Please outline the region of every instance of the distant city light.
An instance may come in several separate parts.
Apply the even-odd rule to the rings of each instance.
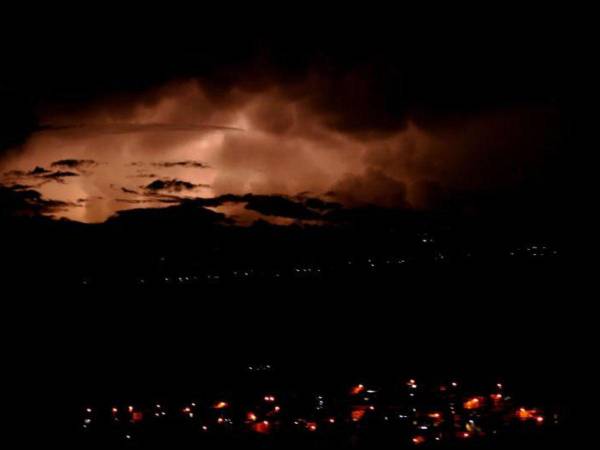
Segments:
[[[301,417],[295,415],[295,401],[288,404],[285,400],[296,396],[282,391],[280,402],[274,403],[276,399],[273,394],[247,396],[246,399],[255,398],[254,402],[229,403],[223,400],[205,406],[203,412],[201,403],[177,404],[148,402],[124,407],[130,414],[124,424],[119,422],[119,406],[108,406],[105,411],[112,413],[112,420],[104,421],[95,419],[96,414],[102,419],[104,413],[93,405],[80,409],[82,434],[107,426],[118,427],[137,427],[137,423],[143,422],[144,414],[154,417],[165,416],[165,410],[181,411],[189,419],[202,418],[204,423],[198,430],[208,431],[208,425],[219,424],[220,433],[245,429],[258,433],[279,433],[291,424],[299,426],[297,432],[316,432],[320,424],[331,424],[353,422],[361,429],[372,426],[376,423],[390,427],[398,426],[407,431],[405,437],[417,445],[443,440],[475,438],[479,439],[496,434],[501,426],[510,427],[517,421],[530,422],[537,425],[539,432],[545,431],[546,413],[556,424],[558,415],[553,411],[544,411],[536,408],[514,407],[510,398],[497,391],[503,386],[499,383],[495,384],[496,391],[484,393],[480,396],[463,397],[459,392],[452,391],[452,395],[440,393],[439,384],[428,385],[424,382],[422,390],[424,397],[411,399],[410,408],[398,411],[395,394],[387,398],[388,388],[381,388],[371,403],[367,403],[371,397],[357,394],[364,393],[376,394],[374,389],[367,390],[363,384],[358,384],[336,398],[332,392],[311,393],[307,398],[318,404],[312,415]],[[396,392],[408,399],[417,383],[413,378],[395,385]],[[344,432],[345,426],[338,427],[328,426],[315,436],[322,434]],[[154,419],[137,430],[146,430],[146,426],[158,426],[174,422]],[[204,416],[211,408],[223,410],[212,416]],[[234,419],[239,411],[243,420],[231,420],[230,413]],[[350,418],[346,414],[346,407],[350,401]],[[279,415],[282,410],[291,411],[290,415]],[[400,388],[404,383],[410,388],[408,392]],[[381,414],[369,414],[377,409]],[[436,410],[431,410],[432,405],[438,405]],[[232,399],[245,398],[236,395]],[[231,407],[231,412],[222,409]],[[457,406],[462,404],[464,412]],[[403,422],[395,422],[396,417]],[[125,432],[135,428],[125,428]],[[199,423],[194,420],[186,423]]]
[[[482,406],[483,400],[481,397],[473,397],[463,403],[463,408],[469,410],[478,409]]]
[[[365,388],[363,384],[358,384],[352,388],[351,392],[353,395],[357,395],[361,393],[365,390]]]
[[[424,443],[425,441],[425,437],[420,435],[416,436],[415,435],[412,439],[412,443],[416,445],[419,445]]]

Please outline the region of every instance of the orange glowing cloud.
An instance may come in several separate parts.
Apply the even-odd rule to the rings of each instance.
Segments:
[[[62,201],[69,205],[54,215],[86,222],[102,222],[119,210],[143,207],[159,207],[178,202],[183,198],[210,197],[226,194],[278,194],[292,196],[304,193],[350,205],[372,204],[389,207],[425,207],[438,186],[467,189],[493,183],[509,183],[519,176],[505,151],[521,136],[511,130],[522,128],[523,114],[514,113],[469,120],[458,125],[427,130],[409,121],[382,131],[365,132],[363,127],[354,127],[334,110],[324,107],[315,94],[321,88],[311,79],[294,84],[280,85],[266,83],[255,89],[234,86],[217,96],[196,80],[173,82],[135,97],[112,99],[69,110],[49,110],[44,113],[40,130],[32,135],[23,146],[0,161],[1,184],[20,183],[34,187],[46,198]],[[60,161],[76,174],[63,182],[21,176],[36,167],[60,169]],[[235,214],[241,222],[248,222],[261,216],[235,205],[223,205],[219,210]],[[530,152],[520,159],[533,158]],[[75,161],[86,161],[79,167]]]

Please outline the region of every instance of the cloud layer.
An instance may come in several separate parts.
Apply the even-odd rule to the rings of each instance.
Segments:
[[[255,77],[252,83],[234,82],[215,88],[198,80],[178,81],[124,98],[116,97],[68,109],[48,109],[41,121],[47,124],[36,131],[19,150],[8,154],[0,163],[3,184],[34,184],[42,195],[72,205],[85,198],[84,207],[66,207],[59,215],[87,222],[103,221],[115,212],[143,202],[149,206],[164,206],[164,201],[178,201],[200,197],[218,197],[226,194],[259,196],[248,202],[249,209],[267,216],[275,210],[277,216],[316,219],[314,209],[296,210],[282,199],[304,195],[324,205],[332,202],[350,206],[373,205],[404,208],[429,208],[457,200],[457,193],[508,189],[526,181],[544,158],[553,137],[550,130],[557,119],[553,111],[521,108],[452,117],[433,122],[420,120],[418,114],[396,114],[385,109],[361,73],[352,73],[339,79],[312,75],[277,83],[267,78]]]

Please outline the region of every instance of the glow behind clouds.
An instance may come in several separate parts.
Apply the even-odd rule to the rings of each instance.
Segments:
[[[467,189],[508,185],[519,180],[520,167],[538,156],[539,140],[535,132],[529,134],[527,152],[515,151],[523,148],[521,129],[532,129],[525,113],[513,112],[487,116],[426,130],[409,121],[384,132],[347,129],[336,111],[321,107],[315,99],[314,82],[308,81],[293,85],[263,87],[251,90],[234,87],[216,97],[194,81],[175,82],[135,97],[111,99],[70,110],[49,110],[42,114],[41,122],[51,125],[31,135],[25,144],[0,161],[4,184],[18,182],[36,187],[47,198],[68,201],[74,205],[55,215],[86,222],[100,222],[121,209],[167,206],[163,201],[178,197],[210,197],[228,193],[281,194],[291,196],[306,192],[350,205],[371,203],[383,206],[427,207],[428,197],[422,186],[440,185],[443,189]],[[37,166],[49,168],[53,162],[62,159],[93,159],[98,164],[81,170],[80,176],[42,183],[32,180],[11,178],[6,172],[12,170],[30,171]],[[156,179],[185,181],[197,186],[175,192],[164,190],[151,192],[144,187]],[[230,214],[238,216],[248,213],[238,208]],[[185,161],[203,164],[172,164]]]

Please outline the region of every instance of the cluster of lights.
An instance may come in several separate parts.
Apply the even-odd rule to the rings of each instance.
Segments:
[[[272,366],[269,364],[255,364],[247,367],[248,371],[251,372],[266,372],[271,370]]]
[[[413,445],[419,446],[428,442],[451,438],[463,439],[480,438],[486,434],[481,427],[483,414],[491,410],[494,414],[502,411],[503,417],[512,417],[524,422],[534,422],[539,425],[544,424],[544,416],[541,410],[533,408],[506,409],[508,398],[503,393],[503,384],[497,383],[497,392],[484,396],[474,396],[465,398],[461,401],[456,392],[448,392],[448,410],[419,410],[414,402],[409,412],[397,413],[384,405],[380,408],[370,402],[370,396],[379,392],[360,383],[350,388],[348,400],[352,406],[348,415],[333,415],[325,413],[325,397],[321,394],[314,395],[317,401],[315,409],[317,416],[293,419],[293,424],[308,432],[315,432],[323,427],[325,432],[340,423],[354,423],[359,427],[366,417],[381,420],[390,425],[399,420],[411,425],[414,434],[409,437]],[[286,419],[279,415],[282,408],[277,404],[275,395],[267,394],[261,397],[264,403],[256,405],[257,409],[247,411],[237,423],[250,429],[259,434],[269,433],[280,428]],[[158,418],[166,415],[166,411],[161,404],[156,403],[148,410],[130,405],[124,407],[114,406],[109,409],[112,417],[116,422],[123,418],[127,439],[132,439],[135,424],[144,421],[146,411]],[[186,418],[200,430],[208,432],[211,420],[200,419],[195,401],[174,410]],[[231,430],[234,422],[227,414],[231,406],[228,401],[220,400],[211,404],[211,408],[218,411],[218,415],[213,416],[212,423],[215,427],[226,426]],[[91,425],[97,412],[89,406],[83,409],[83,427],[86,431]],[[410,394],[419,386],[414,378],[406,381]],[[453,389],[459,386],[455,380],[449,384]],[[446,385],[442,385],[439,392],[447,392]],[[454,427],[449,435],[447,425]],[[490,434],[495,434],[496,430],[492,429]],[[458,407],[453,401],[458,400]]]
[[[299,274],[303,273],[304,274],[321,273],[321,268],[317,267],[307,266],[308,267],[299,266],[294,269],[295,274]]]
[[[544,418],[542,414],[536,409],[527,409],[522,407],[517,410],[516,415],[520,420],[525,421],[534,421],[540,424],[544,422]]]
[[[155,408],[154,412],[154,416],[158,418],[158,417],[162,417],[166,416],[166,411],[163,410],[161,405],[157,403],[154,407]]]
[[[434,242],[434,238],[428,234],[426,233],[425,233],[421,235],[420,238],[421,243],[428,244],[433,244]]]
[[[317,398],[317,405],[316,409],[318,410],[322,410],[324,407],[324,397],[321,395],[317,395],[316,400]]]
[[[249,270],[234,270],[232,273],[233,276],[239,278],[246,278],[250,277],[253,273],[253,270],[251,269],[247,269]]]
[[[146,285],[154,281],[167,284],[192,284],[204,281],[217,282],[231,278],[241,280],[258,277],[271,278],[279,278],[284,274],[293,277],[320,276],[324,271],[323,267],[316,265],[298,265],[290,268],[273,270],[267,270],[252,268],[240,268],[217,272],[198,274],[181,274],[160,276],[158,280],[147,277],[139,277],[134,280],[139,285]],[[362,267],[374,271],[381,265],[400,265],[408,262],[410,258],[402,257],[378,257],[371,256],[364,259],[349,259],[341,262],[342,266]],[[507,253],[512,257],[522,256],[535,258],[550,257],[558,256],[558,251],[549,245],[543,244],[531,244],[511,249]],[[447,255],[438,250],[427,256],[435,262],[441,262],[448,259]],[[430,235],[425,233],[418,236],[418,241],[429,246],[435,244],[435,239]],[[87,276],[81,279],[81,283],[85,285],[91,284],[92,279]],[[471,256],[470,252],[465,255]]]
[[[530,244],[523,247],[519,247],[512,250],[509,253],[510,256],[521,256],[538,258],[543,257],[550,257],[558,255],[558,250],[554,249],[547,245],[534,244]]]
[[[257,271],[253,269],[236,269],[222,273],[210,273],[199,276],[193,275],[165,276],[161,278],[162,282],[169,284],[173,283],[178,284],[186,284],[195,283],[203,280],[215,282],[227,278],[228,275],[235,279],[246,279],[257,276],[276,278],[280,278],[282,274],[282,270],[278,270],[271,272]],[[319,275],[323,273],[323,268],[314,264],[313,266],[296,266],[290,269],[289,275],[294,276]],[[407,262],[407,258],[395,257],[383,259],[381,263],[387,265],[401,265]],[[375,258],[370,257],[366,259],[367,267],[374,271],[377,267],[377,262]],[[444,255],[440,253],[434,257],[435,262],[445,259]],[[149,281],[145,278],[137,278],[138,284],[144,284]],[[355,261],[348,260],[346,264],[351,265],[355,264]]]
[[[93,413],[93,409],[89,407],[84,408],[83,428],[83,429],[87,429],[90,425],[92,422]]]

